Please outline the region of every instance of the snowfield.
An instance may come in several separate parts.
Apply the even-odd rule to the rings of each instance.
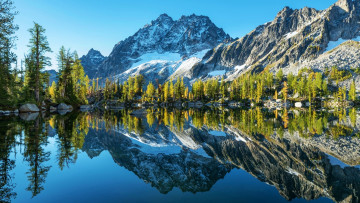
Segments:
[[[197,63],[201,61],[202,57],[209,51],[209,49],[205,49],[194,54],[188,57],[183,57],[178,53],[172,53],[168,52],[164,53],[159,53],[155,52],[143,54],[137,59],[138,61],[133,64],[130,69],[122,73],[115,76],[115,78],[120,80],[120,82],[124,82],[128,77],[133,76],[140,74],[144,75],[149,81],[157,79],[162,82],[171,78],[174,79],[180,77],[187,77],[189,72],[193,66]]]
[[[181,55],[177,53],[170,53],[168,52],[164,53],[160,53],[154,52],[152,53],[148,53],[144,54],[140,57],[140,60],[132,65],[131,68],[134,68],[141,65],[145,63],[148,63],[152,61],[164,61],[173,62],[181,60]]]

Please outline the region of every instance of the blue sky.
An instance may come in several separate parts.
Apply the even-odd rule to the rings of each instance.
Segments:
[[[21,27],[17,33],[18,39],[16,52],[20,60],[28,50],[27,46],[29,39],[28,29],[33,26],[33,21],[37,22],[45,28],[49,43],[54,53],[48,55],[52,58],[53,66],[48,68],[56,69],[56,55],[59,49],[62,45],[72,50],[76,50],[80,56],[86,54],[90,48],[98,49],[104,55],[108,56],[114,45],[129,36],[134,34],[137,30],[158,17],[161,13],[166,13],[174,19],[178,19],[183,15],[189,15],[194,13],[198,15],[207,15],[217,26],[222,28],[234,38],[241,37],[259,25],[273,20],[275,16],[283,7],[288,6],[292,8],[301,8],[306,6],[318,9],[325,9],[337,1],[335,0],[127,0],[59,0],[55,1],[51,0],[14,0],[19,14],[14,21]]]

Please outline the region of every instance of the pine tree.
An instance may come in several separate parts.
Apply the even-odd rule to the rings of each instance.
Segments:
[[[164,88],[162,89],[164,89],[163,93],[164,97],[164,101],[167,102],[169,97],[169,91],[170,93],[169,86],[169,82],[168,81],[164,84]]]
[[[322,84],[322,91],[324,96],[328,94],[328,86],[327,88],[328,85],[325,79],[324,81],[323,79]]]
[[[280,69],[276,74],[276,79],[279,86],[283,80],[284,76],[282,69]]]
[[[77,103],[77,97],[76,92],[74,87],[75,87],[73,75],[73,65],[75,61],[74,56],[75,55],[69,51],[71,50],[67,50],[63,47],[61,47],[58,56],[59,74],[58,72],[57,101],[58,102],[64,102],[72,104]]]
[[[187,99],[189,98],[189,89],[187,86],[184,93],[184,98]]]
[[[256,88],[256,102],[259,103],[261,98],[262,98],[263,91],[262,84],[261,82],[258,82]]]
[[[288,86],[286,80],[284,83],[284,88],[283,86],[282,93],[283,93],[285,102],[287,101],[288,93]]]
[[[353,80],[350,86],[349,95],[349,97],[351,101],[355,101],[356,99],[356,88],[355,81]]]
[[[54,102],[56,99],[56,85],[55,81],[53,81],[51,86],[49,88],[49,93],[50,99]]]
[[[18,30],[18,26],[14,24],[14,18],[17,13],[13,11],[15,7],[14,6],[14,2],[10,0],[0,1],[0,106],[14,106],[15,102],[13,92],[13,87],[10,85],[14,82],[14,77],[12,77],[11,70],[11,66],[16,60],[16,56],[12,50],[15,45],[15,41],[16,37],[14,35],[17,30]]]
[[[224,78],[222,77],[220,85],[220,89],[222,96],[223,100],[226,96],[226,88]]]
[[[51,66],[50,58],[46,56],[47,52],[51,52],[47,38],[44,34],[46,30],[43,27],[36,23],[34,23],[34,27],[29,30],[31,36],[28,47],[30,48],[30,52],[27,56],[26,64],[27,63],[26,77],[27,79],[26,84],[28,87],[28,89],[33,89],[35,101],[39,104],[42,100],[41,95],[44,91],[44,84],[42,84],[43,73],[42,72],[45,66]]]
[[[87,102],[88,102],[86,97],[89,84],[89,80],[85,74],[84,69],[78,56],[76,52],[74,52],[74,63],[73,63],[71,68],[72,72],[72,76],[74,87],[74,91],[77,98],[77,103],[83,104],[87,104]]]
[[[147,99],[148,97],[148,101],[153,101],[154,96],[155,92],[155,88],[153,84],[151,83],[153,82],[150,82],[147,87],[146,94]]]
[[[173,81],[170,81],[169,93],[169,97],[173,99],[174,101],[175,94]]]

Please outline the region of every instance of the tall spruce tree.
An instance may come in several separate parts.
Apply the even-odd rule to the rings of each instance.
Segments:
[[[67,50],[63,47],[61,47],[58,56],[58,61],[59,69],[58,78],[57,97],[57,101],[60,102],[65,102],[73,104],[77,101],[77,98],[74,89],[74,83],[72,71],[73,67],[74,59],[74,54],[69,51],[71,50]]]
[[[30,35],[30,39],[28,47],[31,49],[26,57],[26,79],[25,84],[29,90],[33,93],[33,97],[26,98],[32,100],[32,98],[39,104],[42,99],[42,95],[44,92],[44,85],[48,85],[43,83],[44,81],[44,75],[42,72],[45,67],[51,65],[50,58],[45,55],[51,51],[49,44],[45,35],[45,29],[40,25],[34,22],[34,28],[29,29]]]
[[[355,81],[353,80],[350,86],[349,95],[349,97],[351,101],[355,101],[356,99],[356,88]]]
[[[14,79],[11,73],[11,66],[16,60],[16,56],[11,49],[15,46],[15,42],[16,36],[13,34],[18,30],[18,26],[14,24],[14,18],[17,13],[13,10],[15,9],[13,0],[1,0],[0,3],[0,77],[0,106],[5,107],[14,106],[14,97],[12,93],[12,88],[11,84]]]
[[[84,69],[79,58],[78,59],[78,55],[75,51],[74,53],[74,62],[72,66],[72,76],[74,87],[73,86],[74,90],[75,94],[76,94],[77,102],[81,104],[87,104],[88,102],[86,97],[87,91],[89,84],[89,80],[87,76],[85,74]]]

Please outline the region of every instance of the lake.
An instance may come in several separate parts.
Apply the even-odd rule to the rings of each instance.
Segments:
[[[360,192],[360,117],[358,109],[320,110],[311,109],[301,110],[282,110],[268,111],[256,108],[235,110],[227,109],[190,110],[148,109],[148,114],[138,117],[130,115],[131,110],[96,112],[72,112],[64,115],[26,114],[15,117],[0,117],[0,187],[1,201],[6,202],[192,202],[339,202],[359,202]]]

